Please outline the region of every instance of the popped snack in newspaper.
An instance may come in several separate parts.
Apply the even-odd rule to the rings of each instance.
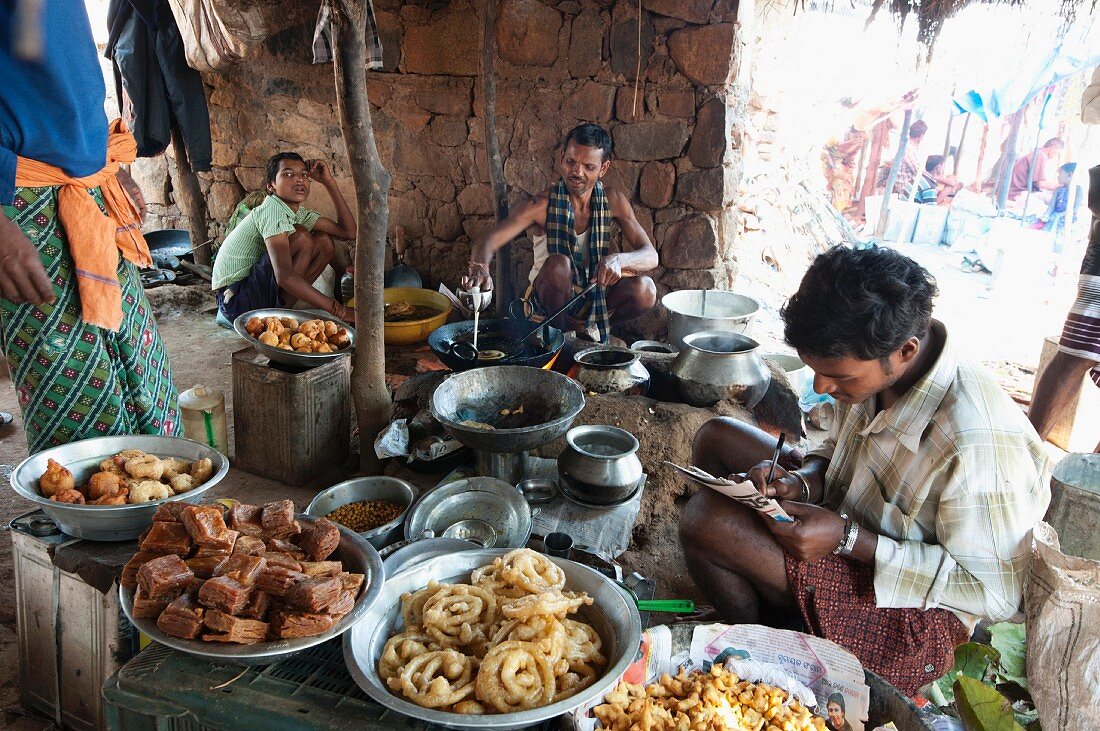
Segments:
[[[729,479],[715,477],[707,472],[695,466],[683,467],[667,461],[665,463],[700,484],[717,491],[739,502],[780,522],[793,522],[789,515],[784,511],[776,500],[765,496],[748,480],[737,482]]]
[[[684,651],[685,638],[675,642],[669,626],[653,627],[645,631],[635,660],[623,676],[624,681],[637,684],[655,683],[664,672],[674,676],[679,670],[707,672],[715,662],[766,669],[766,677],[741,676],[747,680],[787,686],[805,686],[814,696],[816,704],[811,710],[819,716],[826,717],[830,696],[840,693],[843,698],[845,719],[853,731],[864,731],[869,709],[870,691],[865,683],[862,666],[853,655],[832,642],[801,633],[755,625],[710,624],[695,627],[691,637],[690,650]],[[605,701],[600,696],[577,709],[570,717],[575,731],[596,731],[598,722],[591,710]],[[787,683],[776,677],[776,672],[785,675]]]

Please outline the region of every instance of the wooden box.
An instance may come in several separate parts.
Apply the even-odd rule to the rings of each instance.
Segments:
[[[351,413],[350,390],[351,358],[342,357],[300,372],[284,369],[249,347],[234,353],[232,358],[235,465],[243,470],[292,485],[301,485],[311,481],[348,457],[350,450]]]
[[[1047,437],[1049,442],[1066,451],[1084,453],[1092,452],[1100,440],[1100,390],[1091,379],[1090,375],[1086,374],[1079,395],[1075,398]],[[1035,377],[1036,384],[1057,350],[1058,337],[1047,337],[1044,343]]]
[[[39,510],[14,519],[10,526],[13,553],[19,661],[20,696],[23,705],[49,717],[61,728],[79,731],[92,731],[105,728],[104,702],[101,693],[102,684],[137,651],[137,633],[122,614],[113,573],[120,564],[106,568],[106,586],[95,587],[80,575],[59,568],[53,561],[64,551],[77,552],[90,543],[64,534]],[[130,543],[101,545],[130,547],[130,554],[137,544]]]

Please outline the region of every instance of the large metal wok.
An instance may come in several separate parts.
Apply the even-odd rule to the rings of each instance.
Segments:
[[[561,330],[547,324],[528,340],[524,352],[517,356],[512,353],[505,352],[505,357],[498,362],[490,360],[481,360],[472,363],[457,356],[453,351],[453,346],[456,342],[473,343],[473,320],[442,325],[428,337],[428,345],[444,364],[455,371],[465,371],[475,367],[500,366],[506,365],[544,367],[553,363],[565,342]],[[481,319],[479,325],[478,346],[481,350],[494,349],[526,334],[532,324],[527,322],[509,319]]]
[[[433,393],[431,407],[433,415],[457,441],[475,450],[496,453],[519,453],[534,450],[564,435],[585,405],[583,390],[577,382],[560,373],[533,367],[504,365],[490,368],[480,368],[449,376]],[[480,428],[470,423],[483,425],[490,428]],[[514,413],[521,406],[522,413]]]

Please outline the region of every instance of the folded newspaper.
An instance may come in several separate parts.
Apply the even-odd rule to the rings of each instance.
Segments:
[[[751,481],[746,480],[739,482],[724,478],[718,478],[695,466],[683,467],[671,462],[665,463],[700,484],[717,491],[739,502],[780,522],[793,522],[792,518],[786,513],[775,499],[767,497],[758,491]]]
[[[644,632],[636,661],[624,672],[623,681],[638,684],[655,683],[663,673],[675,676],[679,669],[709,671],[712,664],[733,661],[726,668],[755,669],[752,675],[740,675],[747,680],[800,689],[813,695],[817,705],[810,706],[815,714],[825,718],[831,697],[840,694],[844,700],[845,720],[852,731],[864,731],[869,712],[870,693],[861,664],[854,655],[830,641],[801,633],[755,625],[708,624],[695,627],[687,650],[682,647],[684,641],[675,639],[669,626],[652,627]],[[603,698],[596,698],[575,710],[570,719],[576,731],[595,731],[599,724],[590,711],[603,702]]]

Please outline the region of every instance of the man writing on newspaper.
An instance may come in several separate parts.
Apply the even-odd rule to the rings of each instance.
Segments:
[[[953,646],[966,640],[979,619],[1006,620],[1019,611],[1033,527],[1048,507],[1049,468],[1042,444],[1022,412],[986,373],[959,356],[943,324],[930,317],[937,285],[929,273],[912,260],[888,249],[853,250],[837,247],[817,257],[782,312],[786,341],[815,372],[814,389],[838,401],[836,422],[823,443],[802,460],[789,448],[780,456],[771,483],[765,484],[776,440],[759,429],[731,419],[714,419],[700,428],[693,445],[693,463],[715,476],[745,475],[764,495],[775,498],[794,523],[761,516],[718,492],[703,488],[690,500],[681,519],[680,534],[689,573],[725,621],[799,627],[847,647],[865,665],[910,695],[951,667]]]

